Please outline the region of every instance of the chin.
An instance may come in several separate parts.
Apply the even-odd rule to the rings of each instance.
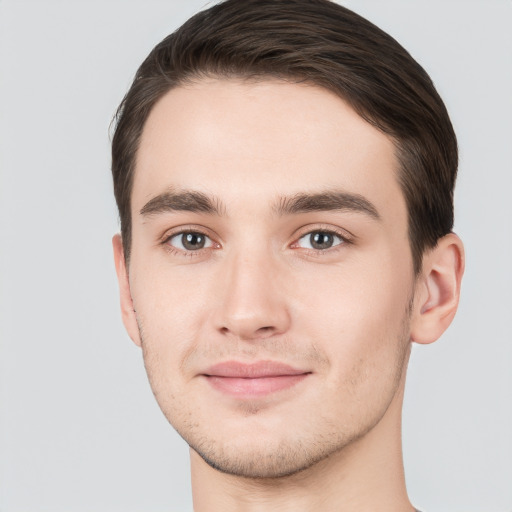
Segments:
[[[291,436],[287,436],[278,440],[260,439],[249,445],[247,436],[239,443],[223,440],[214,440],[210,438],[189,441],[185,438],[191,448],[211,467],[223,473],[250,479],[272,479],[289,477],[302,472],[340,452],[360,436],[350,436],[342,437],[339,432],[333,435],[325,436],[323,442],[319,439],[311,439],[306,435],[300,440]]]
[[[298,452],[291,453],[284,449],[273,451],[273,453],[264,453],[258,452],[244,453],[239,451],[231,456],[226,453],[221,454],[213,453],[205,453],[192,447],[209,466],[223,473],[245,478],[254,479],[272,479],[289,477],[305,470],[329,455],[322,456],[318,459],[302,452]]]

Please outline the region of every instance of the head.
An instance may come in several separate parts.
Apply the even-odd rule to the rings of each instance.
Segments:
[[[213,467],[243,476],[281,476],[297,472],[333,454],[373,429],[400,398],[411,339],[426,342],[436,340],[455,314],[462,267],[462,247],[453,234],[453,190],[457,166],[457,145],[448,114],[428,75],[394,39],[351,11],[326,0],[229,0],[198,14],[155,47],[140,68],[119,109],[112,151],[114,190],[120,214],[122,237],[114,240],[125,324],[133,340],[142,346],[151,386],[165,415],[196,452]],[[300,426],[291,433],[284,423],[294,417]]]

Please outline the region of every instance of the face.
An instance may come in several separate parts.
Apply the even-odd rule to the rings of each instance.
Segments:
[[[414,276],[408,238],[406,205],[397,180],[398,165],[392,141],[362,119],[338,97],[316,86],[275,81],[249,82],[207,79],[172,90],[155,106],[144,129],[138,153],[132,199],[133,241],[128,278],[133,310],[132,339],[141,344],[151,387],[164,414],[190,446],[214,467],[226,472],[251,477],[276,477],[294,473],[338,452],[378,424],[397,395],[409,345],[409,310],[414,291]]]

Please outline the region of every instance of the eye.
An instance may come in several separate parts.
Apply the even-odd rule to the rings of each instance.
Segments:
[[[316,250],[326,250],[339,245],[346,241],[339,235],[329,231],[319,231],[321,230],[308,233],[299,239],[296,244],[298,247]]]
[[[203,233],[190,231],[178,233],[172,236],[166,241],[166,243],[177,249],[184,251],[197,251],[206,248],[212,247],[213,243],[211,239]]]

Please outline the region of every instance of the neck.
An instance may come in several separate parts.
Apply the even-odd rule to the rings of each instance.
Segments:
[[[401,412],[404,385],[403,381],[386,413],[376,426],[355,442],[306,470],[292,476],[275,479],[249,479],[223,473],[208,466],[196,452],[191,449],[192,492],[195,512],[250,512],[279,510],[298,512],[316,510],[337,510],[345,512],[359,512],[379,510],[379,512],[410,512],[414,510],[407,497],[401,449]]]

